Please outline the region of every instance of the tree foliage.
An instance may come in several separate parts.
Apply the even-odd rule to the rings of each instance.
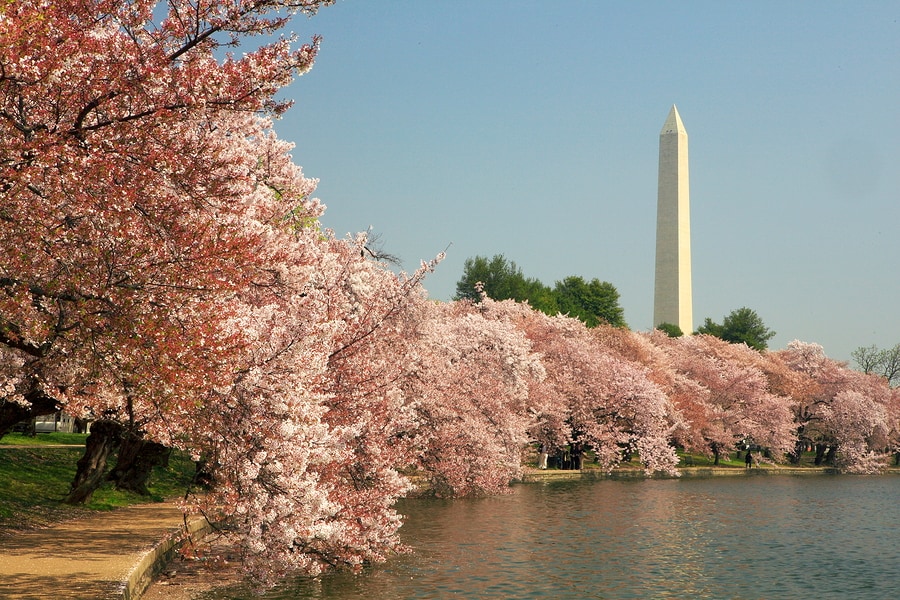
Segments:
[[[869,473],[878,471],[884,463],[884,449],[898,447],[897,414],[900,393],[888,386],[886,380],[878,375],[862,373],[848,369],[844,364],[827,357],[819,344],[794,341],[786,349],[771,354],[770,359],[787,366],[794,375],[790,386],[798,448],[794,453],[796,458],[803,446],[816,447],[816,464],[829,463],[849,472]]]
[[[691,383],[682,383],[691,393],[677,395],[677,401],[685,418],[689,421],[691,435],[683,440],[684,445],[700,449],[705,445],[717,460],[721,452],[750,442],[764,446],[780,453],[792,450],[794,442],[792,416],[784,399],[772,393],[769,381],[760,364],[758,352],[742,344],[732,344],[708,335],[697,335],[684,338],[668,338],[658,334],[657,339],[669,355],[677,374],[686,376]]]
[[[683,331],[681,329],[677,324],[667,323],[662,323],[658,325],[655,328],[663,332],[670,337],[680,337],[684,335]]]
[[[482,292],[490,298],[496,300],[511,299],[520,302],[527,301],[532,307],[549,315],[567,314],[584,322],[591,328],[605,322],[618,327],[625,327],[624,312],[619,303],[619,293],[613,285],[595,278],[588,282],[579,276],[569,276],[557,282],[553,288],[547,287],[538,280],[526,277],[516,263],[509,261],[502,255],[496,255],[491,259],[482,256],[466,259],[463,274],[457,283],[455,299],[479,300]]]
[[[589,283],[579,276],[570,276],[556,283],[554,292],[560,312],[581,320],[589,327],[594,327],[604,322],[615,327],[625,327],[624,312],[619,303],[619,294],[615,287],[607,282],[602,282],[594,277]]]
[[[725,317],[721,324],[713,322],[710,318],[706,318],[703,325],[697,329],[697,333],[711,335],[730,342],[746,344],[750,347],[761,351],[767,348],[769,340],[777,333],[768,329],[757,313],[749,308],[744,307],[735,310]]]
[[[650,378],[646,367],[628,360],[606,345],[600,331],[603,327],[591,330],[580,320],[561,315],[549,316],[510,301],[497,303],[486,301],[487,307],[491,312],[517,323],[541,357],[547,378],[535,383],[535,395],[541,402],[532,406],[537,415],[537,423],[533,424],[535,437],[552,449],[574,444],[578,448],[592,450],[602,469],[611,470],[626,452],[639,452],[646,471],[673,474],[677,459],[668,441],[671,412],[668,400],[662,391]]]
[[[525,334],[511,320],[490,314],[494,303],[488,298],[478,305],[465,302],[429,305],[428,313],[420,324],[422,363],[412,389],[415,408],[422,431],[422,461],[435,492],[439,495],[479,495],[502,492],[522,472],[521,452],[529,440],[528,434],[535,413],[533,386],[544,378],[544,367]]]
[[[3,408],[26,405],[29,415],[55,410],[61,402],[86,396],[154,397],[196,394],[195,385],[207,386],[232,341],[214,345],[197,342],[215,337],[233,291],[258,272],[263,232],[245,226],[244,215],[261,224],[283,216],[277,212],[259,212],[254,204],[271,184],[265,152],[250,147],[265,144],[266,127],[254,114],[280,114],[289,104],[273,99],[276,91],[312,65],[319,40],[292,50],[285,41],[270,42],[238,58],[215,59],[216,50],[245,36],[272,33],[287,21],[282,9],[314,11],[325,2],[168,3],[168,14],[157,12],[157,1],[35,2],[4,3],[0,19],[0,222],[0,337],[3,373],[8,379]],[[296,202],[314,188],[314,182],[285,189],[284,202]]]
[[[497,300],[512,299],[519,302],[526,301],[539,310],[556,312],[556,302],[550,289],[536,279],[526,278],[522,270],[516,263],[505,258],[501,253],[489,259],[483,256],[465,259],[463,274],[457,283],[454,300],[466,299],[477,302],[481,299],[482,293],[488,297]]]

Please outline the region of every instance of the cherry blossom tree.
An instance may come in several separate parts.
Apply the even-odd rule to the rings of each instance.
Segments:
[[[234,218],[247,207],[234,200],[246,192],[251,165],[235,154],[226,137],[246,135],[217,121],[219,114],[280,113],[289,103],[274,100],[275,91],[311,66],[319,41],[292,50],[288,40],[269,41],[239,58],[216,59],[216,51],[247,36],[275,33],[294,10],[312,13],[327,1],[172,2],[107,0],[101,2],[25,0],[0,6],[0,264],[0,350],[2,354],[0,432],[19,419],[54,411],[78,395],[133,397],[152,385],[143,378],[141,368],[182,384],[215,371],[183,363],[186,357],[217,363],[210,353],[228,348],[223,338],[218,346],[200,343],[215,337],[220,291],[235,287],[245,266],[254,262],[254,244]]]
[[[701,335],[679,338],[655,335],[653,339],[664,345],[671,356],[674,369],[700,386],[696,390],[676,396],[681,402],[679,407],[693,432],[702,440],[717,462],[721,453],[729,451],[741,442],[758,444],[777,453],[788,452],[794,445],[792,416],[788,409],[788,400],[771,393],[765,373],[758,367],[758,352],[742,344],[732,344],[711,336]]]
[[[360,249],[353,243],[331,240],[314,226],[322,208],[308,198],[315,183],[305,179],[256,114],[278,114],[288,107],[273,94],[312,64],[318,40],[291,51],[289,40],[266,41],[239,58],[217,52],[247,36],[275,33],[294,10],[311,13],[327,1],[153,2],[25,2],[0,8],[0,195],[0,344],[4,409],[16,405],[8,419],[59,408],[90,415],[159,444],[184,448],[209,459],[219,485],[214,493],[255,569],[270,573],[286,567],[314,571],[327,564],[360,564],[392,544],[398,519],[387,507],[408,485],[379,461],[372,467],[385,481],[363,515],[363,494],[347,501],[347,465],[353,463],[362,433],[381,421],[341,413],[339,376],[349,368],[338,364],[353,339],[377,338],[364,326],[348,334],[352,314],[343,307],[327,310],[335,296],[326,291],[355,287],[345,256]],[[84,473],[103,472],[99,457]]]
[[[875,398],[854,390],[843,390],[836,395],[825,412],[825,423],[832,429],[836,450],[836,466],[850,473],[876,473],[884,466],[884,451],[888,446],[888,417],[885,404],[878,402]]]
[[[401,385],[415,361],[409,328],[424,300],[420,279],[433,265],[425,265],[411,276],[398,276],[361,255],[365,239],[337,240],[322,232],[302,227],[294,232],[295,240],[283,239],[280,245],[293,251],[275,286],[254,288],[244,299],[248,305],[234,325],[253,335],[245,361],[230,387],[215,391],[222,398],[204,403],[202,436],[195,428],[180,433],[197,452],[207,455],[216,484],[211,493],[196,500],[207,510],[218,512],[241,550],[245,569],[257,580],[265,583],[294,570],[313,574],[334,566],[357,567],[381,559],[400,548],[396,533],[402,521],[392,506],[412,485],[400,471],[417,460],[414,443],[419,424]]]
[[[800,341],[789,344],[787,351],[767,352],[763,355],[764,361],[760,368],[766,373],[771,388],[774,393],[790,399],[789,407],[792,412],[796,439],[795,446],[788,454],[789,460],[795,464],[799,464],[804,451],[822,435],[822,409],[824,402],[821,397],[822,387],[813,376],[813,372],[798,368],[798,359],[805,354],[807,358],[817,357],[825,358],[823,349],[815,344],[804,344],[804,349],[798,353]]]
[[[739,375],[734,378],[726,394],[739,396],[740,407],[743,412],[741,426],[748,440],[779,456],[793,448],[796,440],[794,433],[789,397],[775,393],[763,368],[765,361],[761,351],[742,343],[723,344],[718,341],[709,340],[723,362],[732,364]]]
[[[803,447],[812,446],[816,449],[815,465],[819,465],[826,460],[826,453],[831,452],[828,460],[833,462],[833,453],[836,449],[830,430],[826,422],[830,402],[841,389],[846,385],[848,372],[838,362],[828,358],[821,345],[793,340],[784,350],[773,353],[773,358],[781,362],[798,375],[792,383],[792,407],[798,438],[798,447],[793,454],[798,461]]]
[[[436,494],[460,496],[501,493],[507,491],[510,481],[521,476],[522,452],[529,439],[528,430],[534,422],[532,387],[544,377],[543,368],[525,336],[502,315],[492,314],[491,309],[497,303],[485,297],[478,305],[465,300],[444,304],[430,303],[419,327],[421,363],[409,388],[420,425],[421,463]]]
[[[229,319],[238,307],[238,292],[250,285],[271,285],[271,262],[281,254],[271,243],[271,230],[307,201],[306,213],[313,219],[322,211],[315,202],[304,200],[316,185],[297,172],[290,191],[277,178],[272,180],[271,157],[278,152],[269,147],[277,143],[253,115],[234,114],[230,120],[223,119],[193,140],[223,157],[220,171],[210,162],[205,173],[223,178],[234,172],[230,192],[218,200],[210,194],[201,202],[175,202],[162,213],[166,218],[126,218],[114,223],[107,215],[108,232],[91,245],[102,246],[105,239],[111,246],[98,260],[89,252],[71,269],[115,271],[118,266],[120,279],[91,288],[90,300],[82,302],[63,336],[55,338],[55,351],[42,362],[67,375],[63,399],[70,413],[116,422],[125,428],[125,439],[140,442],[148,423],[183,405],[190,407],[212,386],[226,384],[244,341],[244,331],[230,327]],[[80,490],[77,480],[69,501],[82,501],[91,489]],[[153,201],[149,191],[135,199],[138,205]],[[91,468],[103,470],[101,461]],[[122,210],[131,216],[133,206]],[[57,351],[64,362],[57,365]]]
[[[578,320],[562,316],[550,317],[527,306],[506,302],[488,304],[489,310],[504,312],[523,331],[541,357],[547,376],[534,390],[542,402],[534,407],[540,411],[540,425],[535,431],[535,438],[551,446],[573,445],[577,450],[591,448],[603,469],[612,470],[621,460],[624,452],[637,452],[648,473],[661,472],[674,474],[677,457],[669,442],[671,406],[662,389],[650,379],[648,370],[642,365],[622,359],[604,347],[605,327],[597,335]]]
[[[311,66],[318,40],[292,51],[288,40],[267,42],[240,58],[217,58],[216,51],[247,36],[273,33],[285,24],[291,11],[313,12],[326,2],[184,2],[118,1],[86,2],[76,0],[52,3],[28,1],[4,4],[0,11],[0,242],[0,352],[4,354],[0,407],[0,432],[19,419],[63,408],[109,422],[111,427],[95,427],[96,454],[86,454],[69,499],[75,503],[87,499],[106,455],[124,425],[124,441],[141,445],[147,407],[191,401],[229,372],[230,354],[242,343],[240,334],[223,328],[231,310],[230,297],[260,272],[260,246],[266,242],[252,226],[259,155],[242,147],[267,127],[256,122],[253,113],[280,114],[290,103],[273,100],[278,89]]]
[[[897,394],[883,377],[853,371],[844,363],[828,358],[819,344],[792,341],[786,349],[775,353],[773,357],[798,374],[793,382],[792,407],[800,444],[814,446],[816,450],[816,464],[829,463],[846,472],[870,473],[882,468],[889,452],[897,449],[897,425],[900,415],[897,411]]]
[[[407,310],[419,303],[418,275],[406,280],[364,261],[359,243],[335,240],[314,226],[322,208],[308,199],[314,185],[286,160],[286,151],[252,113],[280,114],[288,105],[273,99],[276,91],[312,64],[318,40],[291,51],[289,40],[266,42],[239,59],[216,51],[249,35],[275,33],[294,9],[310,13],[329,1],[168,2],[165,10],[141,0],[130,2],[24,2],[4,5],[0,17],[3,153],[0,157],[2,259],[0,263],[0,350],[3,354],[3,403],[33,413],[61,408],[95,417],[155,443],[183,448],[208,461],[218,485],[208,499],[221,509],[253,572],[262,578],[291,569],[315,572],[327,566],[376,560],[395,545],[399,519],[390,506],[410,485],[396,470],[420,459],[447,423],[420,437],[415,431],[422,413],[399,384],[408,368],[422,364],[399,333],[409,326]],[[499,426],[503,468],[509,469],[521,426]],[[87,481],[102,470],[102,450],[84,470]],[[73,502],[90,493],[90,481],[75,484]],[[500,343],[515,332],[493,323]],[[474,333],[474,315],[464,318],[459,330]],[[513,380],[513,402],[523,402],[520,384]],[[497,416],[473,404],[483,421]],[[510,341],[507,359],[523,349]]]

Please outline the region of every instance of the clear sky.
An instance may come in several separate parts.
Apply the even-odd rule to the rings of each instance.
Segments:
[[[424,284],[434,299],[450,300],[466,257],[501,254],[549,286],[571,274],[614,283],[630,328],[644,331],[652,326],[658,135],[672,104],[676,104],[690,137],[694,321],[697,327],[707,316],[718,322],[735,308],[752,307],[777,334],[769,348],[780,349],[793,339],[821,343],[829,356],[846,361],[858,346],[893,347],[900,337],[900,2],[636,2],[497,0],[340,0],[311,19],[297,18],[290,27],[304,41],[316,32],[324,38],[316,66],[285,91],[297,104],[275,125],[280,137],[296,142],[294,158],[308,176],[321,179],[317,195],[328,207],[322,223],[340,235],[373,227],[390,253],[400,256],[409,272],[449,246],[447,258]]]

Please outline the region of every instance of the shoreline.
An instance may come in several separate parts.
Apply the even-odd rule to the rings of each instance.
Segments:
[[[610,480],[647,479],[679,479],[686,478],[772,476],[783,475],[793,476],[828,475],[832,476],[853,474],[844,473],[833,467],[798,467],[763,464],[750,468],[727,466],[693,466],[679,467],[679,476],[659,475],[647,475],[641,468],[618,468],[608,473],[601,470],[592,468],[577,470],[539,469],[531,467],[526,467],[521,478],[512,483],[518,484],[541,483],[553,481],[580,480],[593,481]],[[878,473],[859,476],[900,475],[900,467],[888,467]]]
[[[214,545],[203,561],[172,559],[155,567],[157,573],[143,594],[139,596],[140,600],[194,600],[199,595],[240,583],[239,568],[231,549]],[[521,478],[512,482],[511,485],[527,485],[571,481],[584,481],[697,478],[779,476],[831,476],[843,474],[833,467],[794,467],[763,464],[749,469],[745,468],[721,466],[687,466],[679,469],[680,477],[664,476],[647,476],[641,468],[618,468],[607,474],[600,469],[564,470],[550,469],[542,470],[531,467],[526,467]],[[900,475],[900,467],[890,467],[875,475]],[[417,494],[406,498],[416,499]]]

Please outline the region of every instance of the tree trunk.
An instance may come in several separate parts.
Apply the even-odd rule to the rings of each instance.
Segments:
[[[212,489],[215,485],[215,476],[206,457],[202,457],[197,461],[195,463],[195,474],[193,480],[194,484],[206,489]]]
[[[83,504],[88,501],[102,482],[109,455],[113,452],[119,443],[122,427],[117,422],[100,420],[94,423],[91,428],[91,432],[86,441],[85,453],[78,462],[76,474],[69,494],[63,501],[68,504]]]
[[[718,466],[720,463],[720,450],[718,444],[712,444],[711,447],[714,457],[714,466]]]
[[[832,445],[828,447],[828,451],[825,457],[825,462],[827,465],[834,466],[835,464],[837,445]]]
[[[817,466],[821,466],[822,462],[823,463],[828,446],[820,443],[815,446],[816,453],[814,463]]]
[[[801,461],[804,450],[806,446],[806,442],[799,440],[795,443],[794,449],[788,454],[789,462],[794,465],[799,465]]]
[[[114,481],[117,489],[131,491],[144,496],[150,495],[147,484],[155,466],[167,464],[171,449],[158,443],[146,440],[133,433],[129,433],[124,438],[120,447],[116,464],[110,473],[108,479]]]

